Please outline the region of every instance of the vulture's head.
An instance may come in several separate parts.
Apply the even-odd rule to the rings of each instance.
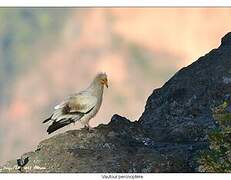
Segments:
[[[96,82],[101,84],[103,87],[105,85],[108,89],[108,81],[106,73],[98,73],[95,78]]]

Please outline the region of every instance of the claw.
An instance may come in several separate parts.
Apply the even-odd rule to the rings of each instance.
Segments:
[[[85,126],[89,132],[93,132],[94,131],[93,127],[92,127],[87,123]]]

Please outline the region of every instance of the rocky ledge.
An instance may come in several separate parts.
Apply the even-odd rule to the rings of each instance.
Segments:
[[[106,125],[101,125],[95,128],[93,132],[89,132],[85,129],[68,131],[45,140],[40,143],[35,151],[23,154],[18,160],[13,160],[0,167],[0,172],[102,172],[100,173],[115,172],[197,172],[199,167],[197,159],[199,152],[208,148],[208,133],[217,126],[212,115],[212,109],[225,101],[230,101],[231,97],[231,33],[229,33],[222,38],[220,47],[213,50],[187,67],[183,68],[178,72],[161,88],[155,89],[147,101],[144,112],[138,121],[132,122],[125,118],[118,115],[113,116],[110,123]]]

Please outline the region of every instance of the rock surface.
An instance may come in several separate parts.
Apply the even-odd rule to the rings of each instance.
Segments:
[[[231,33],[228,33],[222,40],[221,46],[217,49],[213,50],[204,56],[200,58],[195,62],[187,67],[183,68],[172,77],[162,88],[154,90],[152,94],[148,99],[146,105],[145,110],[140,119],[141,124],[146,130],[154,133],[153,138],[159,141],[176,142],[193,142],[204,141],[209,130],[215,126],[211,111],[215,107],[227,100],[231,99]]]
[[[68,131],[62,134],[57,135],[49,139],[42,141],[34,152],[27,153],[23,155],[22,159],[29,157],[29,162],[23,167],[23,172],[105,172],[170,172],[177,172],[182,170],[189,171],[181,161],[185,157],[180,157],[180,162],[176,162],[175,155],[176,147],[172,146],[172,155],[169,151],[166,156],[165,148],[169,144],[155,144],[149,137],[138,122],[131,122],[125,118],[115,115],[113,115],[111,122],[107,125],[99,125],[93,132],[89,132],[85,129]],[[2,169],[3,172],[19,172],[16,160],[8,162]],[[181,152],[184,155],[183,149]]]
[[[108,172],[195,172],[198,168],[196,161],[197,155],[199,151],[208,147],[207,135],[216,125],[212,115],[212,109],[224,101],[231,99],[231,33],[228,33],[222,40],[221,46],[202,57],[188,67],[182,69],[178,72],[161,88],[154,90],[147,101],[144,112],[138,121],[131,122],[125,118],[115,114],[108,125],[99,125],[93,132],[89,132],[85,129],[68,131],[62,134],[57,135],[41,142],[35,151],[24,154],[21,158],[22,160],[28,157],[29,161],[21,167],[21,172]],[[20,172],[16,160],[12,160],[0,168],[0,172]]]

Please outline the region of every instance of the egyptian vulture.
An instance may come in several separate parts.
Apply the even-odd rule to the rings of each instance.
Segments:
[[[103,96],[104,84],[108,89],[108,84],[107,75],[104,73],[98,73],[88,88],[78,93],[73,94],[68,97],[62,102],[53,108],[55,109],[51,116],[47,119],[42,122],[45,123],[49,122],[51,123],[48,128],[47,130],[48,134],[49,134],[59,129],[72,123],[74,123],[78,121],[90,130],[92,129],[89,124],[90,119],[94,117],[99,110],[102,103]]]

